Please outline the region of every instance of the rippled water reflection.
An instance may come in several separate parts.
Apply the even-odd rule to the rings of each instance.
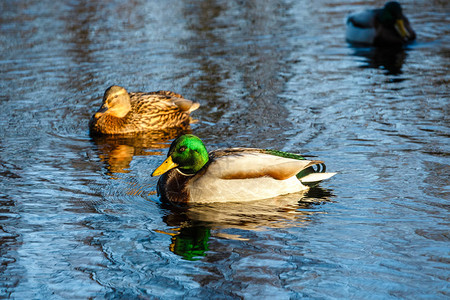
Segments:
[[[190,127],[186,129],[174,129],[145,133],[133,136],[92,136],[92,141],[97,147],[96,152],[101,161],[106,162],[105,166],[109,170],[108,174],[114,177],[114,173],[126,173],[130,172],[130,164],[132,161],[134,156],[161,155],[166,154],[166,151],[162,152],[162,150],[169,147],[173,139],[183,134],[191,133]]]
[[[0,296],[18,299],[101,298],[277,298],[423,298],[444,299],[449,297],[449,130],[449,4],[444,1],[401,1],[418,35],[418,40],[406,49],[354,48],[344,42],[344,19],[348,13],[384,3],[379,1],[139,1],[6,1],[0,3],[0,220]],[[188,130],[204,139],[209,148],[236,146],[273,148],[320,157],[337,176],[304,194],[296,194],[250,203],[198,205],[182,209],[163,205],[155,194],[156,179],[150,176],[152,170],[161,163],[173,138],[181,133],[176,130],[126,138],[90,138],[86,124],[100,103],[105,88],[119,83],[131,91],[173,90],[203,105],[192,116],[200,120]]]

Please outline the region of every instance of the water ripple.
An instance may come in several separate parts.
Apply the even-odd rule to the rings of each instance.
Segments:
[[[449,133],[448,48],[448,3],[444,1],[402,1],[402,5],[418,34],[418,40],[407,48],[396,51],[353,47],[344,42],[345,15],[372,6],[362,1],[180,1],[69,1],[55,2],[45,1],[3,1],[0,5],[0,67],[0,256],[0,297],[21,299],[92,298],[218,298],[229,299],[262,297],[282,299],[313,298],[423,298],[444,299],[448,296]],[[164,158],[171,142],[181,131],[152,133],[134,138],[89,137],[88,120],[99,106],[104,90],[112,84],[121,84],[131,91],[172,90],[201,103],[194,116],[200,120],[187,131],[200,136],[210,148],[233,146],[276,148],[326,160],[327,168],[340,174],[307,193],[242,204],[197,205],[183,209],[163,205],[155,193],[157,179],[149,174]]]

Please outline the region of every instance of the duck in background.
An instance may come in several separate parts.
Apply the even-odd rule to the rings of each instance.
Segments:
[[[403,15],[402,8],[398,2],[393,1],[385,3],[384,8],[367,10],[365,11],[352,14],[347,18],[346,40],[351,43],[364,44],[378,46],[401,46],[416,39],[416,34],[412,28],[407,17]]]
[[[106,90],[103,97],[102,107],[94,114],[89,123],[90,133],[97,134],[132,134],[177,127],[186,126],[191,122],[190,113],[199,107],[199,103],[184,98],[179,94],[169,91],[162,91],[143,93],[144,92],[129,93],[122,86],[113,85]]]
[[[308,184],[315,184],[336,174],[337,173],[325,173],[325,166],[322,161],[308,160],[299,155],[280,151],[250,148],[240,148],[220,149],[208,153],[201,139],[191,134],[181,136],[172,142],[169,150],[167,159],[153,172],[152,176],[161,176],[158,182],[157,190],[162,199],[176,204],[247,201],[265,199],[280,195],[309,190]]]

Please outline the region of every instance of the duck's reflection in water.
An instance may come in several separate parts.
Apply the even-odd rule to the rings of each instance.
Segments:
[[[115,136],[111,135],[99,136],[92,136],[92,140],[96,146],[98,155],[101,161],[105,163],[108,175],[115,179],[114,173],[129,173],[130,164],[134,156],[161,155],[163,154],[161,150],[169,147],[172,140],[182,134],[191,133],[190,127],[184,128],[170,129],[162,131],[153,131],[137,135],[119,135]]]
[[[304,193],[296,193],[258,201],[229,203],[198,204],[183,208],[170,206],[166,207],[170,213],[162,219],[172,229],[158,232],[172,236],[170,250],[185,259],[192,260],[200,259],[208,253],[210,236],[236,240],[248,240],[243,234],[235,234],[236,230],[229,234],[228,229],[233,229],[248,231],[258,231],[270,228],[282,228],[306,226],[315,214],[324,213],[316,207],[325,202],[330,202],[331,191],[315,187]]]
[[[365,58],[364,59],[364,63],[360,68],[366,68],[381,69],[385,70],[385,75],[401,75],[403,66],[407,57],[407,50],[402,47],[366,47],[352,46],[354,56]]]

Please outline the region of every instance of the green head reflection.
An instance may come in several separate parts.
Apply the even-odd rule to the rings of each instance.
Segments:
[[[172,237],[172,242],[170,246],[170,250],[174,253],[182,257],[187,260],[198,260],[207,255],[205,252],[209,250],[208,248],[208,244],[210,236],[211,236],[210,229],[204,226],[194,226],[192,227],[184,227],[180,228],[179,233]]]

